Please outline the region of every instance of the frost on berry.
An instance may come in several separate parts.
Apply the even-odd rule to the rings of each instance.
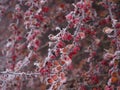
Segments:
[[[117,89],[119,90],[120,78],[119,79],[120,73],[120,25],[119,12],[120,4],[119,0],[82,0],[78,1],[72,0],[63,0],[59,1],[51,0],[17,0],[19,1],[11,0],[1,0],[0,3],[0,35],[1,33],[0,40],[0,90],[4,90],[8,89],[11,90],[26,89],[30,88],[34,90],[40,89],[41,90],[77,90],[112,90]]]

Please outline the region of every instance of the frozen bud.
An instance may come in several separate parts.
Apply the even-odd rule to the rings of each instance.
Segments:
[[[40,46],[41,43],[39,39],[35,38],[37,39],[34,39],[34,45],[39,46]]]
[[[74,46],[72,50],[75,54],[76,53],[80,50],[80,47],[78,46]]]
[[[82,2],[78,2],[76,5],[77,7],[81,9],[82,8],[84,7],[84,3]]]
[[[50,61],[46,62],[46,67],[51,68],[53,66],[52,62],[48,62]]]
[[[16,10],[19,12],[21,9],[19,4],[18,3],[15,7],[15,11]]]
[[[47,81],[48,84],[50,84],[54,83],[54,80],[52,78],[48,78]]]
[[[44,75],[49,72],[48,69],[44,68],[41,68],[40,71],[41,75]]]
[[[79,23],[80,19],[79,18],[76,18],[71,22],[76,25]]]
[[[64,54],[67,54],[69,50],[67,50],[69,49],[65,47],[65,48],[60,49],[60,52]]]
[[[57,73],[61,71],[62,70],[62,66],[61,65],[57,65],[56,67],[52,69],[54,73]]]
[[[58,41],[56,46],[59,48],[63,48],[65,45],[66,44],[62,41],[60,40]]]
[[[96,75],[94,75],[90,78],[92,79],[92,83],[95,84],[99,83],[99,77]]]
[[[95,43],[98,45],[100,43],[100,39],[95,39]]]
[[[48,7],[42,7],[42,11],[46,13],[50,10],[49,9]]]
[[[62,69],[62,66],[60,65],[59,65],[55,68],[59,71],[63,70]]]
[[[36,35],[37,35],[41,34],[40,30],[37,30],[37,29],[32,32]]]
[[[69,50],[73,48],[73,44],[69,44],[64,48],[60,49],[60,52],[64,54],[70,53],[69,52]]]
[[[57,80],[58,78],[58,76],[56,74],[51,76],[53,80]]]
[[[64,72],[61,72],[60,74],[61,80],[59,80],[63,83],[66,82],[66,77]]]
[[[70,14],[66,15],[66,19],[69,21],[70,21],[74,18],[73,17],[72,13],[68,13]]]
[[[79,35],[81,39],[84,39],[85,37],[85,33],[84,32],[80,32]]]
[[[62,34],[61,38],[62,36],[62,40],[67,41],[73,40],[71,39],[73,38],[71,33],[67,32],[63,33],[65,34]]]
[[[56,59],[53,64],[56,66],[60,65],[58,61]]]
[[[72,60],[71,59],[68,55],[64,55],[60,58],[65,61],[65,63],[67,66],[71,64]]]
[[[9,26],[9,30],[17,30],[18,29],[16,25],[16,23],[11,23]]]

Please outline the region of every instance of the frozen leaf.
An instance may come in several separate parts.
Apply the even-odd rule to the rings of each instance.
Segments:
[[[113,30],[114,32],[114,29],[107,27],[106,26],[103,30],[103,32],[107,34],[111,34],[112,32]]]

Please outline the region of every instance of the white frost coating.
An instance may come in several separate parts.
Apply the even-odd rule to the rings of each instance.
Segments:
[[[29,64],[30,62],[28,57],[25,57],[23,61],[19,61],[16,65],[15,67],[15,71],[18,71],[23,67]]]
[[[108,84],[109,87],[111,84],[111,79],[109,79],[107,84]]]
[[[40,7],[37,12],[38,15],[42,10]]]
[[[55,29],[57,30],[61,30],[60,27],[56,27]]]
[[[120,51],[116,51],[114,55],[115,55],[117,59],[120,59]]]
[[[21,70],[20,69],[22,65],[22,61],[21,61],[17,62],[17,63],[15,67],[15,71]]]
[[[23,62],[22,62],[25,67],[28,63],[30,63],[28,56],[27,58],[26,56]]]
[[[7,80],[8,81],[10,81],[14,79],[15,77],[15,75],[8,75]]]
[[[8,42],[6,45],[6,47],[10,47],[12,44],[12,42]]]
[[[34,65],[38,67],[40,66],[40,63],[36,62],[34,62]]]
[[[44,3],[48,0],[41,0],[40,3],[42,4],[46,4]]]

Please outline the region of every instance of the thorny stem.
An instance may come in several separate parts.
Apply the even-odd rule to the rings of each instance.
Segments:
[[[21,72],[20,73],[14,72],[0,72],[0,75],[8,75],[21,76],[37,76],[41,74],[39,73],[31,73],[33,72],[29,73]],[[0,80],[3,81],[2,85],[3,89],[1,90],[6,90],[6,85],[7,81],[5,80]]]
[[[82,21],[85,17],[85,13],[83,9],[82,10],[82,16],[80,18],[80,14],[78,15],[80,20],[77,27],[76,28],[75,33],[74,31],[74,36],[75,38],[78,32],[79,32],[80,28],[83,24]],[[81,3],[84,4],[83,0],[81,0]],[[73,41],[73,43],[74,43],[74,42]]]
[[[117,31],[115,27],[117,20],[114,19],[113,14],[111,9],[111,5],[109,1],[108,3],[109,8],[108,6],[108,8],[110,17],[112,21],[112,26],[114,29],[114,38],[115,36],[117,50],[119,50],[119,45],[117,35]]]
[[[2,74],[6,75],[4,74],[9,75],[22,75],[29,76],[33,76],[40,75],[40,73],[31,73],[33,72],[29,73],[21,72],[20,73],[14,72],[0,72],[0,74]]]

